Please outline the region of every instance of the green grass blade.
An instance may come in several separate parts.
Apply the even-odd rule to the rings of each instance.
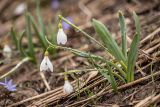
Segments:
[[[134,70],[136,62],[136,60],[138,52],[138,46],[140,39],[140,22],[138,17],[134,11],[133,16],[135,22],[136,32],[136,33],[134,38],[131,44],[130,49],[128,56],[128,61],[127,65],[128,63],[127,68],[128,68],[127,71],[128,75],[127,73],[127,82],[130,82],[134,80]]]
[[[135,12],[133,12],[133,17],[135,22],[136,32],[140,37],[140,30],[141,32],[140,26],[140,22],[139,18]]]
[[[43,37],[43,38],[45,42],[45,35],[47,35],[46,29],[44,25],[44,24],[40,10],[40,0],[36,0],[37,4],[36,9],[36,13],[39,25],[41,29],[41,33]]]
[[[14,28],[12,26],[11,30],[11,34],[10,34],[14,44],[15,44],[17,50],[18,48],[18,41],[16,32]]]
[[[31,20],[31,22],[33,29],[39,40],[44,50],[47,48],[47,43],[43,35],[39,32],[38,28],[34,19],[31,15],[29,15]]]
[[[119,11],[119,17],[120,27],[122,42],[122,50],[123,54],[127,60],[127,45],[126,32],[126,28],[125,19],[121,11]]]
[[[103,69],[98,65],[94,63],[95,67],[101,74],[101,75],[105,77],[111,85],[114,91],[117,92],[117,84],[115,79],[112,73],[113,71],[111,69],[109,65],[108,64],[108,69]]]
[[[22,40],[25,35],[25,31],[23,31],[20,35],[20,37],[18,41],[18,48],[20,52],[23,57],[27,57],[28,56],[25,51],[24,52],[22,45],[23,47],[22,42]]]
[[[116,81],[112,72],[113,72],[113,71],[109,65],[107,65],[108,67],[108,71],[110,76],[112,88],[115,89],[113,90],[117,92],[117,85]]]
[[[140,35],[136,34],[131,44],[130,49],[128,56],[127,71],[127,82],[130,82],[134,80],[134,69],[136,61],[138,50],[139,36]]]
[[[104,25],[100,22],[94,19],[93,18],[93,22],[92,23],[96,31],[99,35],[104,44],[108,49],[109,52],[119,61],[127,62],[126,61],[126,60],[122,52],[115,41],[112,37],[111,34],[105,26],[106,25]]]
[[[26,20],[26,33],[28,40],[29,56],[34,60],[32,61],[36,62],[35,54],[34,50],[34,46],[32,40],[31,26],[31,20],[28,13],[27,12],[25,16]]]

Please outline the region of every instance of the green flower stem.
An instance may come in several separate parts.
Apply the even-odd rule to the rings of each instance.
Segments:
[[[77,30],[81,32],[83,33],[81,34],[83,34],[88,38],[95,42],[100,46],[104,48],[104,49],[108,51],[108,49],[103,45],[95,39],[85,32],[78,27],[76,26],[65,18],[61,15],[59,15],[59,18],[64,21],[71,26]]]
[[[113,66],[118,70],[119,70],[119,71],[123,76],[124,77],[126,78],[126,73],[119,67],[115,64],[109,61],[108,61],[102,57],[100,56],[95,55],[87,53],[74,49],[66,47],[65,47],[54,45],[50,42],[48,40],[46,36],[46,41],[48,42],[49,46],[49,47],[58,49],[62,49],[65,50],[70,51],[75,54],[85,58],[90,58],[91,57],[98,60],[104,61],[104,62],[109,64]]]
[[[14,73],[15,71],[16,73],[16,71],[20,66],[26,62],[33,60],[33,59],[29,57],[25,57],[27,58],[22,59],[16,66],[6,73],[0,77],[0,80]]]

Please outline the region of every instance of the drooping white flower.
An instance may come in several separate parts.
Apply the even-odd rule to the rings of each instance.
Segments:
[[[68,80],[65,80],[65,82],[63,88],[64,93],[69,94],[73,92],[74,90],[71,84]]]
[[[121,64],[116,65],[119,67],[121,67]]]
[[[14,11],[15,16],[16,15],[20,15],[24,12],[26,8],[26,4],[24,3],[22,3],[18,5]]]
[[[11,47],[10,49],[9,45],[5,44],[7,45],[4,45],[3,52],[3,56],[7,58],[11,58],[12,52]]]
[[[48,71],[48,70],[52,72],[53,72],[53,66],[48,56],[48,52],[46,50],[45,55],[40,65],[40,71]]]
[[[57,44],[64,44],[62,45],[66,44],[67,40],[67,36],[64,32],[62,28],[59,28],[57,36]]]

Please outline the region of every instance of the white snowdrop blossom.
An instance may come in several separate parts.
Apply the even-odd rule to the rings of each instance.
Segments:
[[[63,88],[64,93],[69,94],[73,92],[74,90],[71,84],[68,80],[65,80],[65,82]]]
[[[48,70],[52,72],[53,72],[53,66],[48,56],[48,52],[46,50],[45,55],[40,65],[40,71],[48,71]]]
[[[116,65],[119,67],[121,67],[121,64]]]
[[[20,15],[24,12],[26,8],[26,4],[24,3],[22,3],[18,5],[14,11],[15,16],[16,15]]]
[[[67,36],[63,30],[62,25],[60,20],[60,23],[58,25],[59,31],[58,29],[57,38],[57,43],[58,45],[63,44],[63,45],[66,44],[67,40]]]
[[[64,44],[62,45],[66,44],[67,40],[67,36],[64,32],[62,28],[59,28],[57,36],[57,44],[59,45],[60,44]]]
[[[4,45],[3,52],[3,56],[7,58],[11,58],[12,52],[11,47],[10,49],[9,45],[5,44],[7,45]]]

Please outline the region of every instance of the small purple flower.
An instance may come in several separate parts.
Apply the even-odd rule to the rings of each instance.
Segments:
[[[10,91],[16,91],[16,84],[15,86],[12,82],[12,79],[8,81],[7,80],[5,77],[5,82],[0,82],[0,85],[2,85],[7,89]]]
[[[62,20],[62,25],[64,30],[66,30],[70,29],[70,25],[63,21]],[[66,17],[67,20],[73,23],[73,19],[69,17]]]
[[[52,0],[51,4],[51,8],[54,10],[57,10],[59,7],[59,1],[57,0]]]

